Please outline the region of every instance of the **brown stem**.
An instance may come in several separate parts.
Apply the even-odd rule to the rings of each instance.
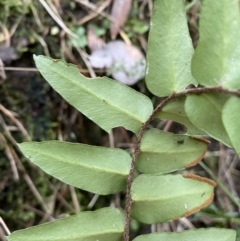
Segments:
[[[145,123],[143,123],[142,127],[141,127],[139,135],[137,137],[136,147],[135,147],[132,159],[131,166],[129,174],[127,178],[126,200],[125,214],[126,213],[125,219],[124,234],[124,241],[129,241],[130,218],[131,206],[132,204],[131,195],[130,193],[133,179],[133,175],[137,158],[140,152],[140,145],[144,132],[147,128],[151,121],[155,118],[156,114],[160,112],[165,105],[170,101],[176,98],[177,98],[190,94],[197,94],[197,95],[205,93],[219,93],[230,94],[236,96],[240,98],[240,91],[236,91],[225,89],[221,87],[212,87],[210,88],[204,87],[200,88],[193,88],[187,89],[181,92],[172,94],[168,97],[161,101],[159,105],[155,108],[151,115]]]

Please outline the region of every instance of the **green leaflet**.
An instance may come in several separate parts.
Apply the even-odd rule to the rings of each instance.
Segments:
[[[209,94],[193,95],[189,95],[186,100],[185,106],[185,110],[191,122],[206,133],[212,137],[222,142],[228,146],[232,146],[227,133],[223,125],[221,116],[222,114],[222,109],[229,96],[224,94],[214,93],[207,93]]]
[[[184,0],[162,0],[155,3],[151,20],[148,44],[147,60],[146,79],[146,83],[149,90],[154,94],[161,97],[170,95],[174,92],[179,92],[185,89],[190,84],[197,84],[191,74],[190,66],[193,53],[192,41],[189,35],[185,11]]]
[[[222,116],[222,120],[224,125],[232,144],[239,156],[240,156],[240,138],[239,134],[240,128],[240,98],[233,96],[226,102],[226,103],[223,107]]]
[[[126,185],[126,178],[130,169],[131,162],[131,158],[129,154],[123,150],[103,147],[91,146],[83,144],[76,144],[64,142],[52,141],[47,141],[45,142],[26,142],[19,145],[22,152],[34,163],[47,173],[66,183],[87,191],[103,195],[115,193],[119,192],[125,189]]]
[[[56,60],[43,56],[33,56],[37,67],[43,76],[49,83],[63,98],[106,131],[109,132],[113,127],[123,126],[127,129],[132,131],[138,133],[142,125],[148,118],[151,115],[153,108],[152,104],[149,98],[134,90],[116,81],[110,79],[106,77],[89,79],[79,73],[78,67],[71,64],[68,64],[61,60]]]
[[[201,10],[199,31],[200,37],[192,62],[192,73],[196,80],[202,85],[209,87],[213,87],[221,85],[226,88],[235,89],[240,89],[240,70],[239,65],[240,57],[240,47],[239,43],[240,35],[240,21],[239,4],[237,0],[220,0],[216,1],[210,0],[204,0]]]
[[[156,116],[158,118],[165,120],[172,120],[183,125],[187,128],[187,133],[190,135],[204,135],[204,132],[193,125],[193,124],[189,119],[185,111],[184,104],[185,106],[186,97],[184,96],[172,100],[168,102]]]
[[[195,138],[185,135],[178,135],[171,133],[162,131],[158,129],[150,129],[144,132],[140,147],[140,153],[138,157],[136,167],[138,171],[143,173],[150,174],[155,174],[166,173],[192,166],[196,165],[203,157],[207,149],[208,140],[201,139]]]
[[[189,175],[187,179],[180,175],[159,175],[161,176],[147,175],[144,174],[137,177],[132,184],[131,195],[133,202],[131,212],[132,218],[144,223],[150,224],[160,222],[164,222],[182,217],[187,216],[198,211],[209,204],[213,198],[213,191],[215,183],[211,180],[193,175]]]
[[[236,235],[236,231],[228,229],[208,228],[204,229],[198,229],[179,232],[165,233],[167,232],[159,233],[153,233],[145,235],[141,235],[135,238],[133,241],[158,241],[162,240],[167,241],[215,241],[235,241]]]
[[[94,240],[103,241],[122,241],[122,237],[124,228],[124,215],[119,209],[113,208],[103,208],[96,211],[92,211],[82,212],[79,214],[75,215],[48,223],[37,226],[14,232],[7,237],[7,241],[67,241],[96,241]]]

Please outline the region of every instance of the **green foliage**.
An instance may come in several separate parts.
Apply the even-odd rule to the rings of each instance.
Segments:
[[[226,146],[231,146],[231,143],[223,125],[221,115],[223,107],[229,96],[223,94],[215,93],[210,93],[212,94],[206,93],[208,94],[194,95],[188,96],[186,100],[185,106],[185,110],[191,122],[206,133],[216,139],[223,142]],[[216,122],[212,119],[217,120]]]
[[[7,238],[8,241],[50,241],[67,241],[65,240],[74,241],[93,241],[97,240],[102,241],[122,241],[122,234],[124,227],[124,214],[117,209],[113,208],[103,208],[96,211],[81,212],[80,214],[61,219],[34,227],[14,232],[9,236]]]
[[[131,88],[120,83],[112,80],[106,77],[89,79],[79,73],[79,71],[77,67],[71,64],[67,64],[60,60],[55,60],[42,56],[34,56],[37,67],[43,76],[56,91],[61,94],[63,98],[76,108],[106,131],[108,132],[115,127],[122,126],[136,133],[138,133],[141,127],[142,123],[144,123],[152,112],[153,107],[150,99],[140,93],[137,92]]]
[[[160,0],[154,7],[150,25],[151,26],[149,35],[148,44],[147,60],[146,83],[149,90],[154,94],[158,96],[167,96],[174,92],[179,92],[185,89],[190,84],[197,84],[191,74],[190,68],[191,60],[193,53],[192,41],[189,35],[184,7],[184,0]]]
[[[157,96],[169,96],[160,103],[154,111],[150,99],[130,88],[106,77],[89,79],[80,74],[76,66],[57,60],[42,56],[34,57],[37,68],[55,90],[67,101],[106,131],[118,126],[122,126],[138,135],[136,146],[131,164],[129,154],[122,150],[61,142],[26,143],[20,144],[21,151],[46,172],[67,183],[88,191],[100,194],[112,194],[123,190],[127,186],[125,230],[123,226],[124,216],[119,210],[108,208],[92,212],[83,212],[78,215],[14,233],[8,237],[8,241],[33,240],[39,241],[56,240],[120,240],[130,221],[129,212],[131,217],[141,222],[150,224],[158,222],[164,222],[193,214],[210,203],[213,197],[215,183],[209,179],[190,174],[184,176],[169,174],[159,175],[195,165],[204,156],[208,142],[190,135],[177,135],[154,129],[146,130],[150,121],[155,118],[168,119],[181,123],[188,128],[188,134],[197,135],[205,133],[229,146],[233,146],[240,154],[239,128],[240,94],[235,89],[240,87],[238,79],[240,75],[237,64],[239,31],[239,10],[237,0],[223,0],[217,1],[205,0],[202,9],[199,44],[193,57],[192,72],[198,83],[211,88],[201,88],[185,89],[190,84],[198,85],[192,76],[190,65],[193,52],[193,47],[189,36],[183,2],[182,0],[164,0],[155,2],[151,24],[147,58],[146,82],[150,91]],[[171,234],[164,233],[139,236],[135,240],[209,240],[234,241],[235,231],[221,229],[201,229]],[[145,174],[140,174],[134,180],[135,161],[137,170]],[[232,93],[223,87],[233,89]],[[129,180],[126,186],[126,176]]]
[[[109,148],[85,145],[86,144],[76,144],[64,142],[52,141],[47,141],[45,142],[26,142],[19,145],[22,152],[34,163],[44,170],[44,171],[66,183],[85,190],[99,194],[105,195],[120,192],[126,188],[126,178],[130,169],[131,159],[130,155],[125,151],[118,149]]]
[[[239,136],[240,124],[240,99],[234,96],[230,98],[225,104],[222,111],[222,117],[223,123],[228,134],[230,138],[231,142],[233,146],[237,152],[240,157],[240,140]]]
[[[166,173],[181,169],[187,167],[196,165],[201,159],[204,155],[207,149],[207,140],[194,138],[186,135],[177,135],[170,133],[164,132],[155,128],[145,131],[141,142],[140,149],[140,154],[139,154],[136,167],[138,171],[143,173],[150,174]]]
[[[240,83],[239,79],[240,73],[239,63],[240,47],[239,43],[240,33],[239,27],[240,23],[239,3],[235,0],[220,0],[216,1],[210,0],[204,0],[200,17],[200,39],[193,58],[192,67],[193,76],[195,77],[199,84],[209,87],[213,87],[221,85],[226,88],[235,89],[240,88]]]
[[[157,117],[164,120],[169,120],[169,119],[179,123],[183,125],[187,128],[187,133],[191,135],[202,135],[205,133],[204,132],[196,127],[189,119],[189,118],[186,113],[185,108],[186,97],[184,96],[172,100],[167,103],[162,109],[162,111],[157,113],[156,117]]]
[[[85,31],[85,29],[81,26],[77,27],[72,31],[76,34],[77,38],[75,39],[71,39],[73,40],[69,41],[70,47],[71,45],[75,46],[80,47],[82,48],[87,46],[87,39]]]
[[[182,217],[187,216],[199,210],[210,203],[213,197],[213,188],[215,184],[207,179],[199,177],[194,175],[190,175],[185,178],[181,175],[162,175],[158,176],[146,175],[140,175],[134,180],[131,191],[131,196],[133,201],[132,210],[132,217],[144,223],[150,224],[160,222],[164,222]]]

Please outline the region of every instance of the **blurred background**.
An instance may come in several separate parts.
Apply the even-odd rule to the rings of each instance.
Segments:
[[[62,140],[102,146],[118,147],[133,152],[135,137],[132,133],[120,127],[115,129],[109,134],[101,130],[98,126],[67,103],[54,91],[38,72],[34,65],[33,54],[50,56],[57,59],[63,59],[78,66],[80,72],[87,77],[93,77],[107,75],[149,96],[155,105],[161,100],[153,96],[147,89],[144,82],[144,69],[150,18],[153,7],[153,0],[106,0],[98,1],[76,0],[0,0],[0,240],[6,240],[4,236],[13,231],[29,227],[86,210],[93,210],[103,207],[112,206],[124,208],[125,202],[125,193],[113,195],[99,196],[71,187],[44,173],[25,158],[16,144],[26,141]],[[197,227],[223,227],[236,229],[240,235],[239,198],[240,188],[239,181],[240,169],[239,160],[234,151],[211,139],[211,144],[205,158],[198,166],[188,169],[187,172],[191,172],[214,179],[218,184],[214,201],[210,206],[187,218],[165,224],[144,225],[133,220],[131,224],[132,236],[153,231],[177,231]],[[198,40],[198,17],[201,6],[201,0],[187,0],[185,6],[190,34],[195,47]],[[166,131],[171,131],[175,133],[184,133],[184,127],[170,121],[155,120],[152,125]],[[126,74],[129,66],[141,61],[143,74],[133,77]],[[125,67],[121,71],[115,67],[120,61]]]

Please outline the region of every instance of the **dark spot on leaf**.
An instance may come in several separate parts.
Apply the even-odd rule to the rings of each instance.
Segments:
[[[176,142],[180,145],[184,143],[184,140],[179,140]]]
[[[202,198],[205,194],[205,193],[204,191],[201,196]]]

